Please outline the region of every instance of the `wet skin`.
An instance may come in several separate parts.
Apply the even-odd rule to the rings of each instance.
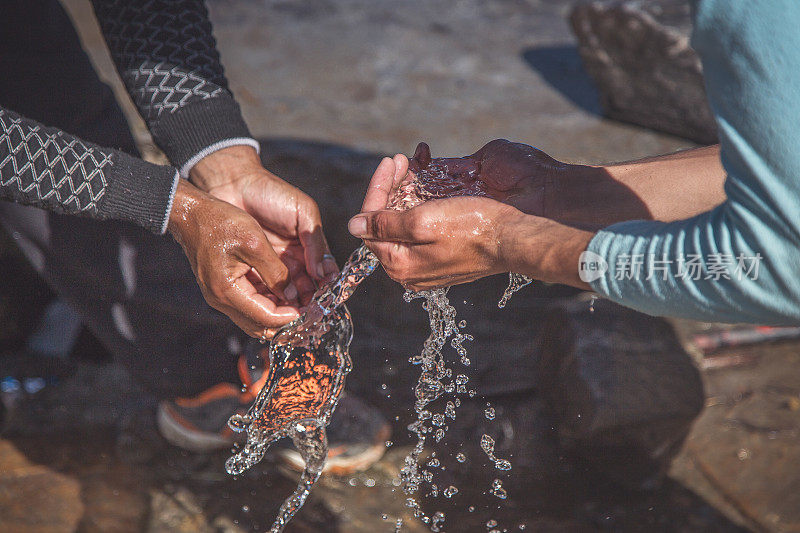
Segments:
[[[322,231],[320,215],[316,203],[307,195],[264,169],[254,149],[248,146],[236,146],[220,150],[202,159],[190,172],[191,183],[181,180],[177,189],[168,226],[169,231],[184,248],[205,298],[211,306],[227,315],[248,334],[255,337],[272,336],[276,329],[297,317],[314,292],[316,285],[339,271],[334,261],[325,255],[330,253]]]
[[[562,272],[559,263],[565,261],[577,263],[578,256],[592,236],[584,231],[566,235],[563,226],[552,220],[536,216],[547,210],[545,190],[548,183],[554,180],[564,165],[535,148],[503,140],[490,142],[474,154],[461,158],[431,158],[428,146],[421,142],[411,161],[401,154],[383,160],[373,175],[361,212],[349,222],[351,234],[363,239],[380,260],[388,275],[410,289],[420,290],[468,282],[488,275],[510,271],[526,274],[536,272],[538,278],[549,281],[582,283],[578,279]],[[463,183],[460,191],[457,186],[450,193],[462,192],[471,195],[407,202],[408,210],[400,212],[392,210],[391,198],[419,173],[434,166],[442,168],[448,182]],[[561,241],[569,245],[567,258],[560,253],[544,255],[534,267],[520,261],[536,243],[548,249]]]

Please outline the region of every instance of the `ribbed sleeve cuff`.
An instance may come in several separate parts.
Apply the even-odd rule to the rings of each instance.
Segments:
[[[614,234],[608,231],[600,230],[596,234],[591,240],[586,251],[596,255],[593,258],[601,265],[596,277],[592,276],[594,278],[589,283],[593,290],[602,296],[613,299],[611,293],[609,285],[609,278],[612,278],[614,274],[609,266],[610,250],[610,243],[614,238]]]
[[[232,139],[250,139],[251,135],[243,119],[239,105],[230,94],[225,93],[209,99],[193,102],[172,113],[164,113],[154,120],[149,125],[155,141],[164,152],[174,166],[181,169],[199,153],[211,146]]]
[[[177,184],[180,178],[176,169],[170,166],[157,165],[134,158],[120,152],[114,152],[111,179],[98,211],[101,217],[127,221],[139,225],[156,234],[163,234],[166,229]]]
[[[203,149],[188,160],[179,170],[180,176],[185,179],[188,179],[192,168],[203,158],[225,148],[236,146],[250,146],[254,148],[257,154],[260,154],[260,144],[255,139],[242,137],[240,138],[226,139],[213,144]]]

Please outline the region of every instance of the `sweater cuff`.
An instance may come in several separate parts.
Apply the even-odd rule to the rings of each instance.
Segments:
[[[120,152],[115,152],[111,172],[111,178],[100,208],[103,217],[126,221],[139,225],[156,234],[165,234],[179,177],[177,170],[171,166],[157,165],[137,159]]]
[[[188,165],[197,155],[211,147],[225,141],[246,139],[255,144],[241,114],[240,107],[230,94],[225,93],[212,98],[191,103],[172,113],[164,113],[149,126],[155,141],[164,152],[174,166],[180,169],[189,168],[194,165]]]
[[[205,148],[190,158],[180,169],[179,173],[182,178],[188,179],[192,169],[199,161],[217,151],[233,146],[250,146],[254,148],[257,154],[260,154],[260,144],[255,139],[247,137],[227,139],[213,144]]]

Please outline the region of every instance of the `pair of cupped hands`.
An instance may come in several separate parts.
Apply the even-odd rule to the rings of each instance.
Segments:
[[[560,224],[549,218],[556,205],[547,195],[569,167],[531,146],[495,139],[470,156],[437,160],[451,176],[469,175],[484,182],[487,196],[465,196],[430,200],[405,211],[388,209],[394,193],[432,160],[429,148],[421,143],[411,161],[403,154],[383,159],[371,179],[360,213],[348,221],[351,234],[362,239],[380,260],[388,275],[412,291],[463,283],[505,271],[520,272],[548,281],[570,282],[553,250],[564,240],[576,237],[559,234]],[[206,300],[253,337],[269,337],[282,325],[296,318],[310,300],[317,286],[339,273],[324,236],[318,206],[308,195],[264,169],[254,149],[245,146],[227,148],[202,159],[190,172],[191,183],[179,182],[168,228],[185,251]],[[579,236],[578,248],[584,249],[588,239]]]

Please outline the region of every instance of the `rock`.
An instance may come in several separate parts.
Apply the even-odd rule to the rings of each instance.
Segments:
[[[717,139],[715,122],[706,99],[700,60],[689,43],[691,29],[690,10],[687,0],[627,0],[582,3],[575,7],[570,16],[572,27],[579,41],[579,51],[586,69],[598,87],[602,107],[606,116],[687,138],[703,144],[713,144]]]
[[[212,533],[215,529],[209,525],[202,508],[192,493],[183,488],[179,488],[172,494],[155,490],[151,494],[151,517],[147,533],[190,532]]]
[[[800,531],[800,479],[796,466],[800,461],[800,401],[800,354],[796,342],[735,348],[735,352],[745,354],[758,353],[763,356],[753,365],[715,370],[705,374],[710,404],[694,425],[683,453],[724,500],[746,519],[752,530],[777,531]]]
[[[700,375],[689,355],[682,348],[671,326],[662,319],[648,316],[603,300],[596,302],[592,313],[587,302],[573,300],[554,306],[543,331],[540,385],[556,421],[559,437],[563,446],[590,461],[590,465],[626,484],[647,487],[660,480],[703,406],[704,396]]]
[[[33,464],[8,441],[0,440],[0,531],[10,532],[21,531],[35,533],[75,531],[84,509],[81,499],[81,488],[79,483],[73,479],[58,473],[44,466]]]

